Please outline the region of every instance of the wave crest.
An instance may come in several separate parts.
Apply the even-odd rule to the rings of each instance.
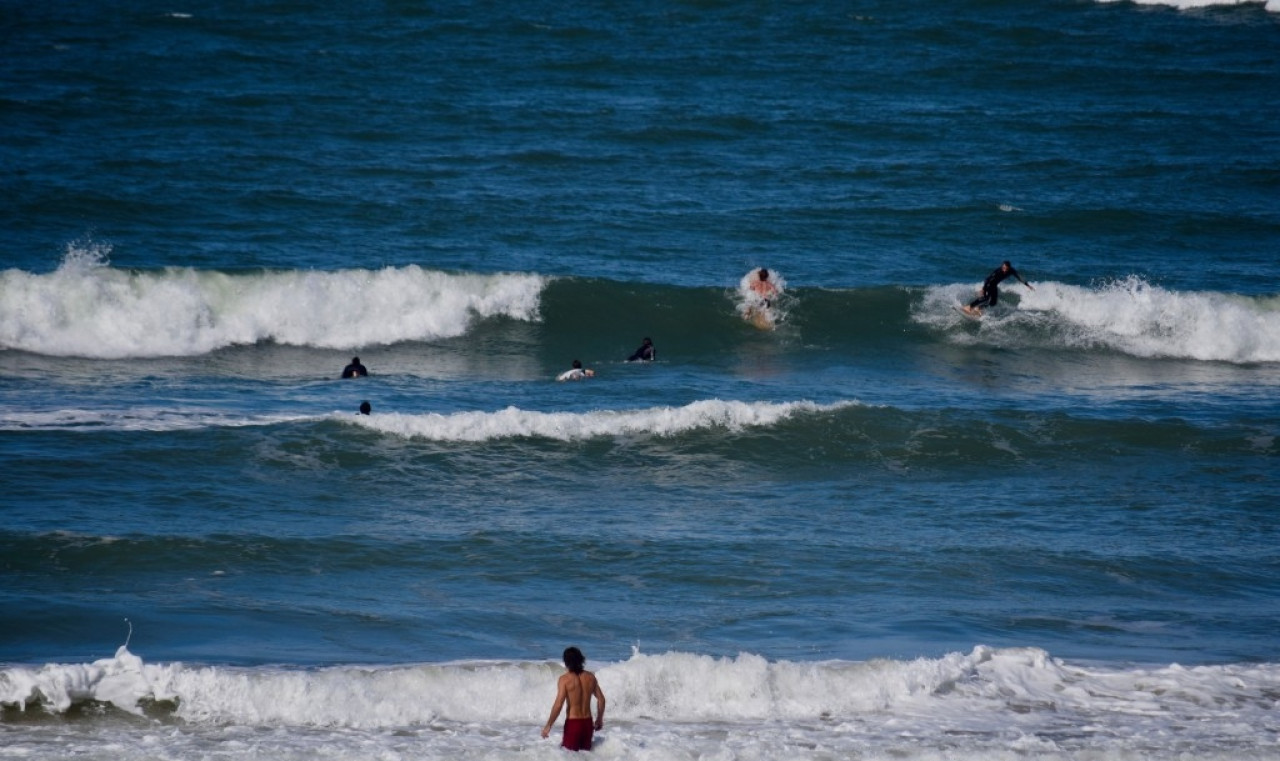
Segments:
[[[1035,283],[1035,290],[1011,289],[1009,300],[1002,289],[1001,305],[988,312],[981,322],[976,340],[1016,346],[1058,346],[1071,349],[1106,349],[1137,357],[1221,361],[1242,364],[1280,361],[1280,298],[1213,292],[1172,291],[1155,285],[1136,275],[1089,287],[1047,281]],[[965,300],[971,289],[963,284],[928,288],[912,319],[939,329],[974,324],[955,313],[951,307]],[[1005,305],[1006,300],[1016,303],[1016,310]]]
[[[929,716],[943,733],[960,725],[989,730],[1012,715],[1034,727],[1040,716],[1048,732],[1066,717],[1106,723],[1110,714],[1122,719],[1135,713],[1196,724],[1251,715],[1263,720],[1280,685],[1280,668],[1273,664],[1138,668],[1073,666],[1037,648],[993,648],[979,645],[970,652],[910,660],[830,661],[772,661],[750,652],[727,658],[673,651],[649,656],[636,651],[626,661],[598,664],[596,671],[608,694],[611,719],[626,721],[699,722],[799,720],[856,721],[869,714],[922,721]],[[60,713],[75,704],[97,701],[140,715],[147,704],[165,703],[183,720],[205,723],[373,728],[420,725],[439,720],[468,721],[482,715],[496,722],[533,723],[541,719],[560,667],[552,662],[463,662],[376,667],[346,665],[320,669],[256,668],[146,664],[122,645],[114,657],[89,664],[51,664],[37,668],[17,666],[0,669],[0,705],[26,710],[38,707]]]
[[[1223,6],[1258,5],[1263,5],[1266,11],[1273,12],[1280,12],[1280,0],[1130,0],[1136,4],[1143,5],[1161,5],[1171,7],[1180,10],[1187,10],[1210,7]],[[1122,0],[1100,0],[1100,2],[1118,2]]]
[[[718,427],[736,430],[748,427],[771,425],[799,413],[816,413],[852,406],[852,401],[823,405],[806,401],[780,403],[727,401],[715,399],[697,401],[681,407],[660,407],[636,410],[598,410],[586,412],[539,412],[510,407],[496,412],[467,411],[449,414],[431,413],[412,415],[395,413],[383,415],[337,418],[376,430],[409,438],[421,438],[436,441],[479,442],[508,438],[535,437],[566,441],[583,440],[596,437],[638,434],[670,436],[693,430]]]
[[[414,340],[432,340],[463,335],[475,320],[498,316],[527,321],[538,320],[539,300],[547,278],[528,274],[456,274],[410,266],[336,271],[288,271],[239,274],[172,267],[157,271],[128,271],[108,265],[105,250],[75,247],[56,271],[42,275],[13,269],[0,273],[0,347],[47,355],[109,359],[199,355],[230,346],[272,341],[282,344],[338,349],[349,349]]]

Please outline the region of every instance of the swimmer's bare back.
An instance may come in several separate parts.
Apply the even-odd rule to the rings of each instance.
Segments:
[[[597,682],[594,674],[588,671],[584,671],[578,674],[572,673],[565,674],[561,677],[565,682],[568,711],[567,718],[592,718],[590,700],[597,687]]]

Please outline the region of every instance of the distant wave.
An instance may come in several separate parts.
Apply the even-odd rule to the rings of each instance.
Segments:
[[[886,285],[846,289],[789,287],[775,305],[776,331],[758,331],[741,318],[749,302],[745,281],[720,287],[689,287],[521,273],[485,274],[449,273],[412,266],[367,270],[231,273],[183,268],[131,272],[109,266],[104,253],[91,247],[72,250],[54,273],[0,272],[0,349],[17,349],[48,356],[114,360],[118,359],[198,356],[234,346],[270,343],[325,350],[348,349],[475,336],[454,350],[486,356],[516,345],[521,356],[537,359],[626,357],[643,336],[654,336],[660,358],[678,363],[728,361],[766,339],[779,353],[804,353],[816,347],[850,355],[875,356],[889,336],[901,344],[949,343],[1117,352],[1137,357],[1249,363],[1280,362],[1280,297],[1168,290],[1135,275],[1090,287],[1037,280],[1034,292],[1017,285],[1004,289],[1003,303],[978,324],[958,314],[953,307],[972,298],[976,282],[925,286]],[[489,317],[518,322],[513,331]]]
[[[0,431],[60,430],[169,431],[260,426],[331,420],[361,426],[391,435],[440,441],[475,442],[525,437],[572,441],[602,436],[648,435],[669,436],[693,430],[718,427],[733,430],[772,425],[799,414],[828,412],[859,405],[855,402],[820,404],[806,401],[784,402],[744,402],[713,399],[694,402],[681,407],[661,407],[632,410],[595,410],[584,412],[541,412],[510,407],[495,411],[468,411],[449,413],[376,413],[367,417],[343,411],[317,415],[279,414],[236,415],[211,409],[126,408],[122,409],[63,409],[44,411],[0,410]]]
[[[976,341],[1002,344],[1057,346],[1074,349],[1106,349],[1144,358],[1167,358],[1246,363],[1280,362],[1280,297],[1255,297],[1224,293],[1171,291],[1151,284],[1138,277],[1129,277],[1090,288],[1051,282],[1034,283],[1035,291],[1010,287],[1018,309],[998,309],[983,319]],[[928,289],[913,318],[936,328],[950,329],[974,323],[955,313],[953,306],[968,299],[973,290],[970,286],[954,285]]]
[[[235,274],[188,268],[136,271],[110,267],[105,246],[71,246],[59,269],[40,275],[13,269],[0,273],[0,347],[48,355],[109,359],[201,355],[224,347],[270,341],[282,344],[344,349],[414,340],[429,340],[462,335],[476,319],[499,316],[520,320],[537,320],[540,294],[547,278],[525,274],[454,274],[412,266],[326,272],[301,270]]]
[[[314,415],[265,414],[247,415],[211,409],[182,409],[130,407],[111,409],[72,409],[36,410],[0,408],[0,431],[139,431],[156,432],[263,426],[320,419]]]
[[[536,437],[567,441],[581,440],[600,436],[643,435],[669,436],[697,429],[720,427],[731,429],[771,425],[797,414],[823,412],[854,406],[854,401],[823,405],[805,401],[779,403],[703,400],[680,407],[663,407],[634,410],[601,410],[586,412],[538,412],[509,407],[495,412],[461,412],[450,414],[427,413],[418,415],[392,414],[341,418],[375,430],[407,437],[444,441],[479,442],[505,438]]]
[[[1270,12],[1280,12],[1280,0],[1127,0],[1136,4],[1153,5],[1163,5],[1172,7],[1182,10],[1215,6],[1229,6],[1261,4]],[[1125,0],[1100,0],[1100,2],[1120,2]]]
[[[1259,664],[1142,668],[1073,666],[1035,648],[976,648],[970,652],[910,660],[775,662],[747,652],[728,659],[673,651],[649,656],[636,651],[626,661],[596,665],[613,721],[655,723],[811,721],[846,722],[872,713],[891,723],[898,716],[920,730],[930,723],[935,731],[1000,731],[1014,717],[1030,734],[1077,722],[1105,732],[1110,723],[1126,726],[1139,713],[1150,723],[1189,727],[1227,721],[1234,726],[1270,726],[1274,693],[1280,689],[1280,664]],[[534,724],[542,718],[560,666],[549,662],[477,661],[383,667],[347,666],[313,669],[147,664],[122,645],[113,657],[85,663],[0,668],[0,707],[63,713],[77,704],[106,703],[133,714],[169,713],[192,723],[373,729],[425,725],[442,720]]]

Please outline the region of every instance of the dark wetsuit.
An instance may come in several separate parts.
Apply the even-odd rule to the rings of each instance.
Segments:
[[[656,355],[655,348],[651,342],[645,342],[628,358],[627,362],[644,361],[653,361]]]
[[[366,367],[362,364],[350,364],[343,369],[341,377],[346,378],[367,377],[368,373]]]
[[[1005,279],[1011,276],[1016,278],[1020,281],[1025,282],[1017,272],[1015,268],[1011,267],[1006,271],[1001,265],[988,276],[983,283],[980,296],[969,304],[969,309],[993,307],[998,303],[999,294],[998,285]]]

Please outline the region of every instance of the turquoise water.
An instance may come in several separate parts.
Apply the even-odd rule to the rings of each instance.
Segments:
[[[1280,340],[1277,10],[1258,3],[1187,7],[1087,2],[946,5],[496,4],[364,3],[322,13],[300,3],[11,7],[2,16],[9,71],[0,86],[0,183],[0,485],[7,497],[0,537],[0,758],[554,758],[556,743],[539,740],[563,647],[582,646],[611,701],[598,753],[619,758],[1272,759],[1280,679],[1276,479]],[[998,307],[976,322],[955,312],[999,261],[1010,258],[1034,289],[1006,280]],[[746,281],[762,265],[782,287],[773,331],[745,323]],[[658,346],[654,364],[624,362],[646,335]],[[556,383],[573,358],[596,371],[589,381]],[[354,354],[371,369],[368,379],[337,380]]]

